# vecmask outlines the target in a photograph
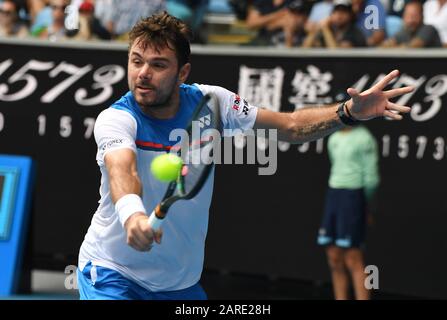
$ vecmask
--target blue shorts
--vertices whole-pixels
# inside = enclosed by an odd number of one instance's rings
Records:
[[[326,197],[325,209],[321,226],[319,230],[318,239],[318,244],[323,245],[335,245],[342,248],[356,248],[360,247],[364,244],[366,235],[366,201],[363,189],[347,190],[349,189],[335,189],[329,188]]]
[[[98,266],[92,266],[90,261],[84,268],[82,272],[78,269],[77,275],[79,292],[81,300],[207,300],[207,295],[199,283],[183,290],[160,292],[152,292],[140,286],[134,282],[124,277],[119,273],[113,270]]]

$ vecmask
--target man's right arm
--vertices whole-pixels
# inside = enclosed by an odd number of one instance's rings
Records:
[[[109,178],[111,198],[115,205],[116,210],[120,216],[127,234],[127,243],[133,248],[139,251],[149,251],[154,240],[154,235],[148,224],[148,219],[141,201],[142,187],[137,171],[136,164],[136,156],[133,150],[125,148],[112,151],[106,154],[104,159]],[[160,244],[161,238],[161,233],[155,234],[155,241]]]
[[[107,171],[109,175],[110,185],[110,189],[112,200],[115,203],[121,198],[127,194],[136,194],[141,196],[141,191],[142,191],[140,179],[139,179],[136,167],[136,156],[133,150],[125,148],[123,149],[118,149],[110,152],[105,155],[105,163]]]
[[[134,118],[126,111],[109,108],[102,112],[96,120],[94,132],[95,140],[98,146],[97,160],[99,165],[105,168],[108,176],[111,200],[115,205],[115,211],[121,224],[126,232],[128,244],[133,248],[140,251],[148,251],[153,241],[154,235],[147,222],[148,218],[141,198],[142,190],[142,185],[137,172],[136,151],[135,141],[136,137],[137,124]],[[155,236],[157,243],[160,240],[161,234]]]

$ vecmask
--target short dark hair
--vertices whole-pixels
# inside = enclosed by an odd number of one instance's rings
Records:
[[[418,5],[416,6],[420,7],[422,13],[423,9],[423,3],[419,0],[409,0],[409,1],[405,3],[405,7],[409,6],[410,5]]]
[[[174,51],[177,57],[178,63],[180,67],[189,62],[191,50],[190,49],[190,42],[192,38],[192,33],[188,25],[179,19],[171,15],[166,12],[162,12],[140,20],[132,29],[129,34],[129,49],[131,48],[135,41],[141,42],[144,49],[149,45],[154,47],[157,50],[167,47]]]

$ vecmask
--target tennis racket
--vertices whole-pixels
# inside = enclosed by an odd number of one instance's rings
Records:
[[[221,121],[218,100],[213,94],[206,94],[199,102],[186,129],[186,135],[182,138],[181,145],[176,154],[183,159],[183,166],[176,180],[169,183],[167,190],[162,200],[156,207],[150,216],[148,222],[153,231],[157,231],[161,226],[172,204],[179,200],[186,200],[194,198],[204,185],[214,165],[213,157],[219,142],[221,127]]]

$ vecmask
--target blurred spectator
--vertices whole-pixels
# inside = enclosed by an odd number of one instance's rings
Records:
[[[366,39],[368,46],[376,46],[382,43],[386,36],[385,27],[386,29],[386,19],[387,15],[385,10],[380,0],[352,0],[352,7],[355,14],[357,27],[362,31]]]
[[[313,30],[309,30],[309,34],[303,45],[305,47],[318,47],[339,48],[362,47],[366,46],[365,38],[362,32],[356,26],[354,20],[354,13],[352,9],[352,5],[350,0],[335,0],[333,10],[330,16],[324,20]]]
[[[92,2],[87,0],[80,4],[78,9],[79,13],[79,30],[73,38],[76,40],[91,40],[96,39],[111,40],[111,34],[101,25],[99,21],[94,15],[95,10],[94,6]]]
[[[172,15],[182,20],[187,23],[195,34],[198,33],[199,29],[202,25],[204,17],[208,7],[209,0],[167,0],[167,11]]]
[[[42,39],[47,39],[51,41],[56,41],[60,40],[65,39],[67,35],[67,31],[65,27],[65,11],[66,7],[70,4],[70,0],[50,0],[50,6],[52,15],[52,19],[51,23],[47,27],[43,26],[35,35]]]
[[[109,33],[110,34],[112,34],[113,30],[113,25],[112,21],[113,13],[113,0],[95,0],[95,5],[94,14],[95,16],[98,20],[101,26],[105,28]]]
[[[28,35],[28,33],[26,25],[19,21],[19,18],[16,3],[10,0],[4,0],[0,5],[0,37],[9,37],[13,36],[18,37],[24,37]]]
[[[389,15],[401,17],[403,16],[404,9],[407,3],[411,1],[412,0],[390,0],[388,6],[387,11],[387,15]]]
[[[429,0],[424,3],[424,22],[425,24],[434,26],[437,30],[441,38],[442,44],[443,42],[444,47],[447,47],[447,0]]]
[[[259,45],[267,45],[271,44],[271,40],[277,32],[282,32],[282,28],[283,20],[288,13],[287,6],[289,1],[283,0],[253,0],[252,5],[248,10],[246,24],[248,28],[258,30],[257,37],[252,42],[252,44]]]
[[[93,4],[90,2],[85,2],[80,5],[78,9],[79,13],[79,28],[77,33],[74,37],[75,40],[90,40],[94,37],[91,26],[93,18],[94,8]]]
[[[353,9],[356,14],[357,25],[364,33],[366,38],[371,40],[371,45],[376,45],[380,43],[382,38],[386,37],[388,33],[392,36],[403,26],[400,17],[392,17],[388,20],[385,8],[385,4],[390,5],[389,1],[383,0],[377,0],[364,2],[364,0],[355,1],[353,0]],[[331,14],[333,7],[333,0],[324,0],[314,4],[312,8],[306,28],[309,31],[315,29],[321,21],[325,20]],[[368,31],[373,27],[368,25],[372,22],[371,17],[372,17],[370,9],[367,7],[372,5],[376,6],[378,15],[377,19],[378,29],[385,31],[374,32]],[[410,0],[390,0],[397,4],[402,2],[402,10],[405,2]],[[364,22],[369,19],[368,23]]]
[[[384,42],[383,47],[408,47],[412,48],[433,47],[442,47],[442,44],[438,32],[433,26],[423,24],[423,9],[422,4],[418,1],[413,1],[406,4],[403,15],[404,27],[393,37]]]
[[[31,28],[30,28],[32,36],[38,36],[46,29],[51,25],[53,19],[52,17],[53,11],[50,5],[50,0],[46,0],[40,1],[41,0],[36,0],[40,5],[35,5],[33,10],[35,10],[35,16],[32,20]]]
[[[319,2],[318,2],[313,5],[311,10],[307,25],[309,29],[313,29],[318,26],[319,23],[329,17],[333,9],[333,1],[331,0],[324,0]]]
[[[403,22],[402,17],[404,9],[406,4],[413,0],[388,0],[385,5],[383,0],[382,3],[387,13],[385,29],[386,34],[386,38],[391,38],[395,36],[403,27]]]
[[[112,0],[111,6],[110,8],[112,13],[111,18],[106,24],[114,37],[118,39],[127,41],[128,36],[127,35],[135,23],[141,18],[151,16],[152,14],[166,10],[166,5],[165,0],[153,0],[149,1],[137,0]]]
[[[287,13],[283,19],[282,28],[282,32],[278,34],[276,38],[274,36],[272,39],[272,43],[278,45],[284,45],[288,47],[301,46],[303,43],[307,35],[305,28],[308,18],[310,10],[310,6],[302,0],[296,0],[289,3],[287,9]]]
[[[25,24],[28,27],[29,24],[31,19],[29,7],[29,4],[30,0],[13,0],[13,1],[16,5],[16,10],[18,14],[19,20]]]
[[[29,0],[27,1],[28,5],[29,13],[31,19],[31,23],[34,24],[35,22],[35,20],[41,10],[42,10],[47,6],[49,5],[49,1],[47,0]]]

